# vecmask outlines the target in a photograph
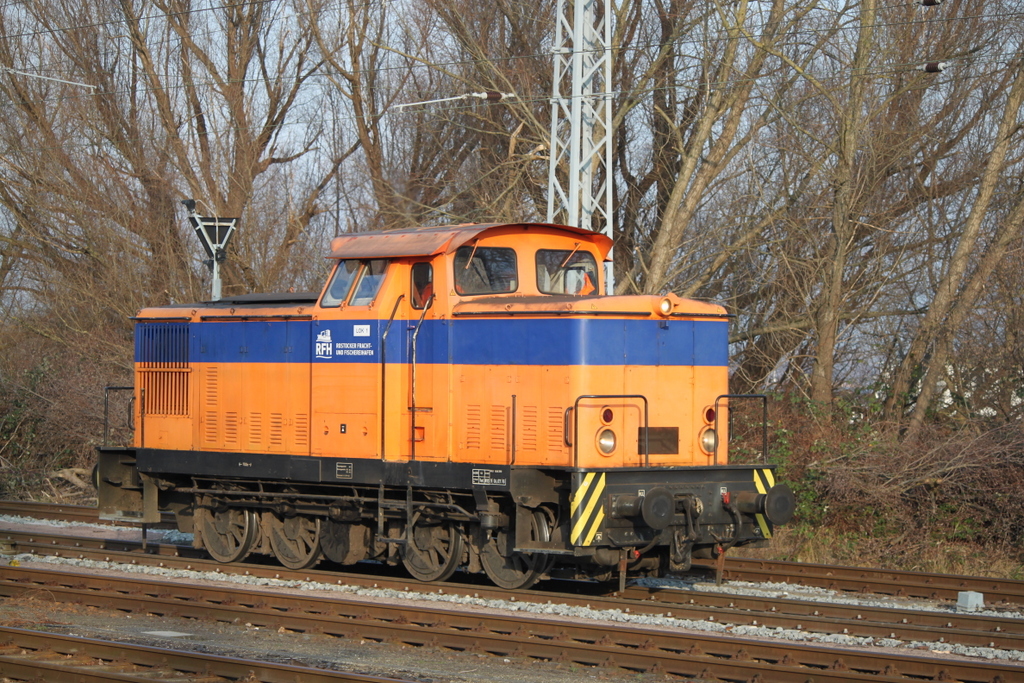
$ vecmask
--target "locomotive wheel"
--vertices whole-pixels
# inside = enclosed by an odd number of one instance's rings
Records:
[[[280,563],[287,568],[297,570],[312,567],[321,559],[320,536],[321,522],[319,518],[313,518],[296,515],[280,519],[272,513],[267,513],[265,519],[268,527],[271,549]]]
[[[554,557],[538,553],[531,554],[514,552],[507,556],[502,555],[502,548],[509,548],[508,535],[514,530],[500,530],[484,544],[480,552],[480,559],[486,574],[497,586],[508,589],[516,589],[527,588],[537,582],[550,567]],[[534,511],[531,521],[531,540],[546,542],[550,541],[550,528],[547,517],[543,511],[538,509]]]
[[[321,524],[320,545],[324,555],[333,562],[346,565],[355,563],[365,559],[369,554],[369,545],[370,533],[368,527],[362,524],[341,522],[326,518]]]
[[[247,557],[258,534],[258,519],[254,511],[246,509],[230,508],[215,510],[199,508],[199,524],[205,547],[210,555],[219,562],[228,563],[240,561]]]
[[[422,581],[441,581],[449,579],[460,564],[463,554],[463,541],[461,533],[455,525],[445,522],[424,522],[420,514],[416,513],[410,523],[407,535],[407,542],[402,548],[402,563],[413,577]]]

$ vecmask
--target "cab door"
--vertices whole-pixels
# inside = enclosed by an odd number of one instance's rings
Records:
[[[380,331],[378,321],[364,319],[316,320],[312,326],[314,355],[312,366],[312,389],[314,406],[312,454],[317,455],[350,458],[376,458],[381,453],[378,426],[380,410],[379,379]]]
[[[347,458],[379,458],[381,454],[382,362],[382,312],[392,310],[387,304],[394,277],[388,274],[394,266],[384,259],[353,260],[341,260],[321,302],[319,316],[311,323],[312,373],[311,384],[313,409],[311,451],[313,455]]]
[[[404,371],[403,393],[406,398],[407,430],[405,434],[406,453],[411,460],[442,461],[448,459],[446,409],[448,401],[447,378],[447,323],[442,313],[444,299],[436,296],[434,264],[428,261],[412,263],[410,270],[409,316],[404,327],[404,348],[406,360]]]

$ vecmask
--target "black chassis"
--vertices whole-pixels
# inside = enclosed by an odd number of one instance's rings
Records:
[[[515,514],[514,550],[572,556],[607,566],[618,561],[624,548],[635,552],[635,558],[656,548],[669,551],[675,569],[686,567],[692,550],[713,547],[720,549],[766,540],[772,534],[772,524],[763,513],[764,492],[774,477],[774,465],[744,465],[583,469],[421,461],[396,461],[242,453],[119,448],[99,448],[100,513],[106,518],[155,523],[159,518],[158,509],[172,507],[185,516],[191,516],[183,496],[208,495],[280,511],[282,505],[347,521],[378,516],[371,510],[386,508],[401,516],[403,507],[427,503],[437,514],[491,528],[507,527]],[[548,541],[529,537],[531,515],[540,507],[546,510],[553,527]]]

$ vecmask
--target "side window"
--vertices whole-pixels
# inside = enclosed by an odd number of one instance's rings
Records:
[[[333,275],[331,282],[322,298],[321,307],[337,307],[346,300],[352,285],[359,271],[361,264],[359,260],[341,260]]]
[[[432,267],[430,263],[420,262],[413,265],[411,271],[411,299],[412,307],[418,310],[423,309],[428,303],[433,293],[433,278]]]
[[[464,246],[456,251],[454,262],[454,277],[456,294],[469,295],[514,292],[518,286],[517,266],[515,250],[509,248]]]
[[[384,277],[389,262],[384,259],[375,259],[365,262],[353,295],[348,305],[357,306],[370,305],[376,296]]]
[[[547,294],[587,295],[596,293],[598,283],[597,266],[594,256],[588,251],[576,250],[538,250],[536,255],[537,285],[540,292]]]

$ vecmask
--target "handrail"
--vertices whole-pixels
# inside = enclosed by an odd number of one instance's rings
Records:
[[[432,293],[425,304],[413,333],[411,341],[412,346],[411,353],[411,404],[410,408],[411,412],[411,447],[410,460],[414,461],[416,458],[416,415],[417,410],[416,401],[416,382],[417,360],[417,342],[419,333],[427,311],[431,306],[436,295]]]
[[[754,398],[761,399],[762,405],[762,458],[764,463],[768,464],[767,410],[767,403],[768,399],[767,395],[761,394],[725,394],[716,398],[715,403],[715,435],[714,464],[718,466],[719,424],[719,420],[720,412],[719,407],[722,399],[743,399]]]
[[[103,447],[109,446],[109,396],[112,391],[134,391],[134,386],[106,386],[104,389],[104,416]],[[134,430],[133,418],[133,413],[131,406],[135,399],[134,395],[129,402],[129,419],[128,423],[129,429]]]
[[[405,297],[404,293],[399,295],[396,301],[384,331],[381,336],[381,384],[380,382],[381,394],[380,433],[380,441],[381,443],[380,454],[381,461],[385,459],[385,442],[386,396],[385,390],[386,382],[386,344],[388,335],[392,324],[396,316],[399,305]]]
[[[644,467],[649,466],[650,449],[649,444],[649,402],[645,395],[634,394],[636,395],[584,395],[578,396],[573,405],[573,466],[578,468],[578,449],[579,405],[581,400],[600,399],[641,399],[644,404],[644,441],[642,454],[644,458]]]

